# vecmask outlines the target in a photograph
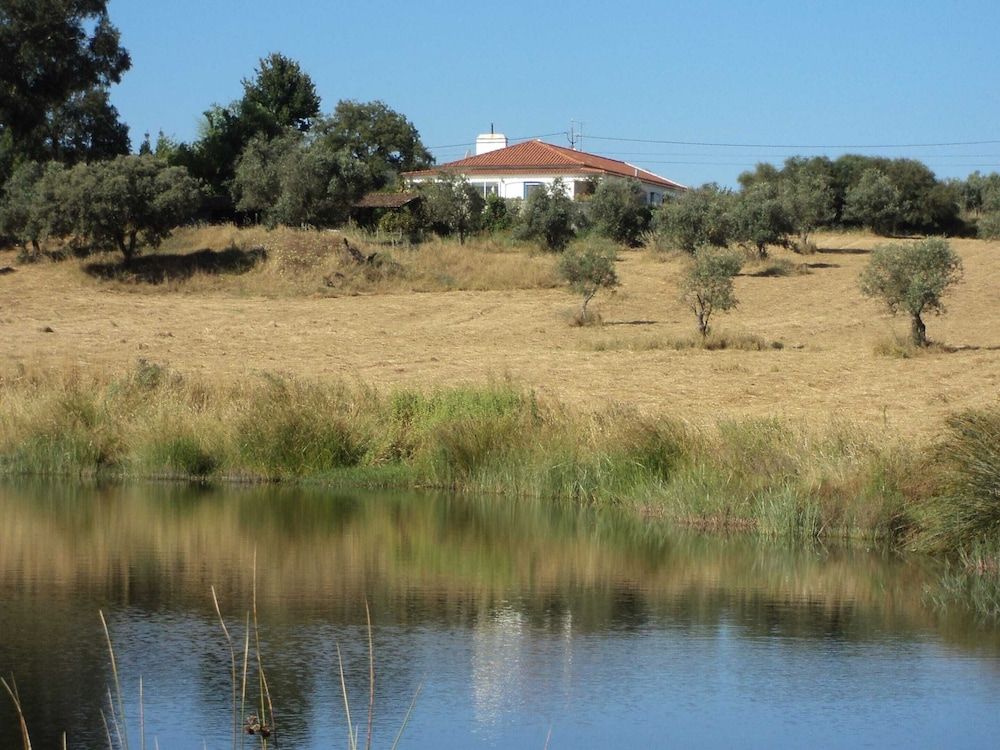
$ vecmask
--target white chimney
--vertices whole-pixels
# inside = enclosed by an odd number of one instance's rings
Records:
[[[476,156],[508,147],[508,141],[504,134],[490,132],[492,133],[482,134],[478,135],[476,139]]]

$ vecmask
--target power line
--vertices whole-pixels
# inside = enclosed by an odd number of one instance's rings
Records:
[[[824,149],[890,149],[936,147],[944,147],[1000,144],[1000,140],[984,140],[926,143],[894,144],[852,144],[830,145],[770,144],[748,143],[706,142],[657,139],[648,139],[587,135],[588,139],[622,142],[644,143],[670,145],[736,148],[775,148],[813,150]]]
[[[714,158],[712,157],[729,158],[735,156],[743,158],[755,158],[768,159],[789,158],[802,156],[798,153],[770,154],[737,153],[739,154],[727,153],[685,152],[641,151],[602,151],[601,154],[605,156],[632,156],[636,157],[673,156]],[[949,154],[928,154],[918,155],[914,158],[928,159],[979,158],[1000,159],[1000,153],[977,154],[971,153],[953,153]]]

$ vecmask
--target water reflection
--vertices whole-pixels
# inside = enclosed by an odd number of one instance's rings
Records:
[[[240,640],[252,592],[254,554],[264,655],[286,747],[339,747],[347,745],[335,668],[338,642],[359,711],[368,688],[364,601],[372,606],[379,671],[376,730],[387,746],[419,683],[425,687],[407,737],[407,747],[541,746],[551,725],[554,747],[637,744],[762,744],[856,745],[859,736],[889,746],[940,735],[949,744],[999,731],[1000,636],[964,611],[935,612],[923,603],[923,589],[937,574],[935,563],[854,549],[794,549],[747,540],[668,534],[643,522],[546,504],[388,493],[365,495],[271,487],[205,489],[173,484],[99,487],[27,484],[0,487],[0,670],[17,676],[37,747],[55,746],[63,729],[75,747],[100,746],[108,670],[97,611],[104,608],[112,625],[133,718],[139,673],[145,682],[147,730],[164,747],[229,747],[229,661],[208,593],[213,584]],[[0,748],[18,747],[10,706],[0,706]],[[822,732],[823,721],[833,721],[847,733]],[[884,716],[895,717],[896,733],[887,731]]]

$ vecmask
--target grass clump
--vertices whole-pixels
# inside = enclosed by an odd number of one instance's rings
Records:
[[[947,424],[948,433],[939,446],[936,457],[938,486],[923,506],[921,519],[923,531],[919,538],[919,546],[939,550],[971,550],[978,541],[1000,539],[1000,407],[985,410],[965,412],[951,417]]]
[[[169,467],[172,474],[199,479],[207,478],[215,472],[219,465],[219,459],[203,446],[196,436],[184,434],[171,437],[154,444],[152,448],[152,460],[156,465]]]
[[[660,336],[648,337],[621,337],[596,340],[592,345],[593,351],[632,351],[636,352],[662,350],[670,350],[681,351],[695,349],[702,349],[708,351],[734,350],[745,351],[763,351],[784,349],[783,341],[769,341],[756,335],[743,333],[736,334],[720,332],[711,332],[705,336],[673,337]]]
[[[309,476],[357,465],[365,452],[365,437],[351,426],[351,404],[337,389],[330,390],[307,384],[269,376],[253,393],[249,409],[237,418],[235,441],[242,468],[271,480]]]

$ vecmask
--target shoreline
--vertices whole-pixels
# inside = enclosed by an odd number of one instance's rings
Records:
[[[1000,505],[990,493],[1000,465],[1000,409],[986,409],[955,415],[930,447],[895,434],[844,424],[813,430],[778,419],[721,420],[711,430],[613,405],[591,415],[577,412],[509,382],[421,391],[401,389],[381,390],[358,384],[314,382],[271,374],[233,381],[183,375],[142,360],[135,368],[119,373],[48,369],[0,379],[0,474],[222,482],[276,482],[364,488],[425,489],[541,498],[620,508],[647,518],[709,531],[737,531],[788,539],[855,539],[959,556],[976,547],[983,553],[969,566],[989,572],[997,559],[994,529]],[[976,502],[979,516],[971,518],[968,511]]]

